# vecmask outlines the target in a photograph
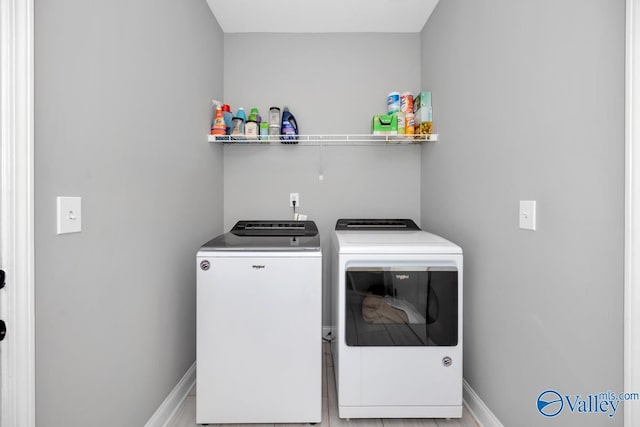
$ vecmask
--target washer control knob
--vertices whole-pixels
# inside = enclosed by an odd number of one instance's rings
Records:
[[[442,364],[446,367],[448,367],[452,365],[452,361],[451,357],[447,356],[442,359]]]

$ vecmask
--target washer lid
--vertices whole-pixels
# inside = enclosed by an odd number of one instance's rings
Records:
[[[257,221],[239,221],[230,232],[220,235],[211,240],[201,247],[201,251],[320,251],[320,237],[314,221]]]
[[[339,219],[336,224],[335,230],[362,230],[366,231],[373,230],[390,231],[413,230],[420,230],[413,220],[409,219]]]
[[[230,232],[238,236],[314,236],[318,234],[318,230],[316,224],[312,221],[298,221],[276,220],[243,220],[237,222]]]

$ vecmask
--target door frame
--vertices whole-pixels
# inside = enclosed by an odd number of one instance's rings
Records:
[[[0,426],[35,426],[35,356],[34,229],[34,101],[33,93],[34,77],[34,7],[33,0],[0,0],[0,100],[2,108],[0,119],[0,159],[1,163],[0,186],[0,214],[2,265],[7,274],[6,287],[0,291],[0,312],[7,325],[7,336],[1,344],[0,363],[3,372],[0,383]]]
[[[626,0],[625,90],[625,245],[624,298],[624,392],[640,392],[640,321],[640,0]],[[624,409],[624,426],[629,427],[640,425],[640,402],[629,402]]]

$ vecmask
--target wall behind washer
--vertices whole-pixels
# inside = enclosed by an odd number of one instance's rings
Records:
[[[386,112],[386,95],[393,90],[416,91],[419,85],[419,34],[312,34],[246,33],[242,34],[225,34],[225,102],[230,103],[234,110],[241,106],[248,110],[256,105],[265,119],[270,106],[289,106],[304,134],[370,133],[372,115]],[[227,230],[239,219],[288,219],[293,214],[289,207],[289,192],[300,192],[301,211],[317,222],[321,234],[324,262],[323,325],[330,325],[329,248],[335,221],[340,217],[407,217],[418,221],[420,214],[420,146],[389,146],[373,147],[349,146],[327,147],[277,145],[273,146],[244,146],[237,144],[224,147],[224,225]]]
[[[222,71],[223,34],[204,1],[111,1],[103,2],[35,0],[35,123],[36,415],[38,425],[56,427],[91,426],[143,426],[195,360],[195,254],[199,246],[222,229],[222,148],[204,142],[212,112],[210,98],[223,96]],[[56,235],[56,196],[82,196],[83,230],[78,234]]]
[[[569,395],[622,391],[623,383],[624,54],[625,2],[621,0],[545,0],[536,2],[521,0],[440,1],[422,33],[422,86],[433,91],[434,119],[440,142],[422,147],[422,226],[459,243],[465,251],[465,378],[505,426],[622,426],[622,408],[613,419],[601,414],[572,414],[567,407],[555,418],[545,418],[535,408],[539,393],[550,388]],[[518,229],[518,200],[538,200],[538,231],[527,231]]]

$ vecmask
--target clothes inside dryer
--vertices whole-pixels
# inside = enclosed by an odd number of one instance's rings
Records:
[[[455,346],[458,342],[458,274],[456,268],[422,267],[401,269],[395,268],[377,268],[355,267],[346,270],[346,324],[345,337],[347,346]]]

